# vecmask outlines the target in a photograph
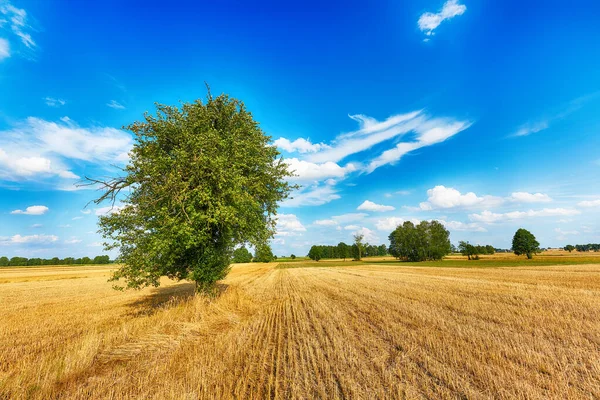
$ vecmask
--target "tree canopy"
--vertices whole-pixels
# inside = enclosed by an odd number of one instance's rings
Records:
[[[267,244],[261,244],[256,247],[256,249],[254,258],[253,262],[260,262],[267,263],[273,261],[277,257],[273,255],[271,247]]]
[[[439,221],[423,221],[416,226],[411,221],[407,221],[400,225],[389,235],[390,245],[388,250],[394,257],[408,261],[440,260],[451,251],[451,244],[449,238],[449,232]]]
[[[252,261],[252,255],[248,249],[246,247],[242,246],[234,250],[233,255],[232,262],[235,263],[248,263]]]
[[[533,234],[526,229],[520,228],[516,232],[513,238],[512,244],[512,248],[515,255],[521,255],[525,254],[528,259],[532,259],[534,253],[538,253],[541,251],[539,247],[540,245]]]
[[[90,184],[100,184],[104,192],[95,203],[107,200],[121,202],[121,206],[113,212],[100,218],[100,231],[109,243],[108,249],[117,249],[119,253],[117,261],[123,265],[113,274],[112,280],[124,279],[128,288],[139,288],[151,285],[158,287],[160,276],[196,281],[198,290],[212,290],[216,281],[226,276],[234,247],[248,243],[257,246],[264,244],[273,236],[278,202],[286,198],[292,188],[286,180],[291,174],[276,148],[241,101],[222,95],[213,98],[209,91],[206,102],[199,100],[176,107],[157,104],[156,115],[144,114],[144,120],[126,127],[135,135],[135,142],[123,176],[108,180],[87,179]]]

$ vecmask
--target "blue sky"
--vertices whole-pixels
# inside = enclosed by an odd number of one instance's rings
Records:
[[[509,248],[513,232],[521,226],[532,231],[544,247],[600,241],[600,153],[600,5],[596,2],[516,1],[306,2],[178,2],[176,7],[162,2],[0,0],[0,254],[35,257],[99,255],[103,251],[96,233],[97,216],[108,211],[105,205],[85,205],[98,194],[91,190],[76,190],[73,184],[81,177],[114,175],[112,166],[125,164],[133,139],[121,127],[141,118],[157,102],[169,104],[205,97],[205,80],[215,93],[225,92],[244,101],[291,166],[303,188],[281,206],[278,233],[272,242],[276,254],[306,254],[311,244],[350,242],[353,232],[362,232],[371,244],[386,243],[393,226],[406,220],[444,220],[454,244],[461,240]]]

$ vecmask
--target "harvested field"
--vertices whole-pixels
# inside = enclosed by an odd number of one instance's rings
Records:
[[[192,284],[165,281],[163,287],[135,292],[116,292],[105,282],[110,269],[103,267],[0,269],[0,398],[154,398],[158,399],[269,398],[529,398],[533,399],[600,398],[600,264],[490,268],[448,268],[360,263],[336,263],[316,269],[306,262],[286,265],[268,264],[237,264],[221,287],[221,295],[213,300],[191,296]]]

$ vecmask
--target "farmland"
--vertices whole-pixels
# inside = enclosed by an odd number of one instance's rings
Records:
[[[117,292],[107,282],[111,266],[10,268],[0,269],[0,398],[444,398],[598,398],[600,394],[600,257],[556,255],[523,263],[507,255],[471,262],[457,258],[430,264],[397,263],[385,258],[362,262],[327,261],[236,265],[220,286],[220,295],[212,300],[200,296],[192,297],[193,284],[164,279],[160,288]]]

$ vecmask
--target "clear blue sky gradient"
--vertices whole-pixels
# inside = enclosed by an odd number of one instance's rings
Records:
[[[100,136],[137,120],[157,102],[171,104],[205,97],[207,81],[215,94],[224,92],[243,100],[268,135],[293,141],[301,138],[339,148],[344,133],[357,131],[360,125],[348,115],[362,114],[378,121],[419,110],[429,121],[460,121],[471,124],[443,140],[424,145],[371,172],[365,167],[385,151],[418,139],[416,130],[384,140],[338,159],[316,161],[318,153],[281,152],[285,158],[314,164],[320,172],[327,161],[347,170],[342,174],[302,179],[302,194],[321,189],[334,196],[314,194],[318,206],[291,202],[279,209],[283,217],[273,244],[276,255],[306,254],[311,244],[349,242],[354,232],[362,231],[373,244],[388,243],[386,226],[401,220],[441,219],[447,222],[454,244],[461,240],[509,248],[513,232],[521,226],[532,231],[544,247],[600,241],[600,3],[593,1],[455,1],[466,8],[462,14],[443,20],[430,36],[417,23],[423,14],[441,12],[444,0],[360,2],[218,2],[184,1],[171,4],[161,1],[82,1],[0,0],[0,150],[0,206],[0,254],[11,256],[91,256],[103,253],[95,229],[100,206],[88,205],[89,215],[80,212],[97,193],[90,190],[70,190],[75,179],[39,171],[22,172],[28,157],[46,157],[77,176],[111,174],[120,161],[81,155],[94,149],[77,148],[65,155],[39,142],[52,126]],[[394,208],[386,211],[356,210],[365,200]],[[41,215],[13,214],[36,204],[49,208]],[[14,26],[15,9],[26,12],[24,23]],[[17,31],[29,34],[34,44],[27,45]],[[540,194],[526,201],[512,193]],[[2,56],[2,38],[9,47],[9,55]],[[430,200],[435,186],[445,186]],[[365,214],[335,218],[352,212]]]

